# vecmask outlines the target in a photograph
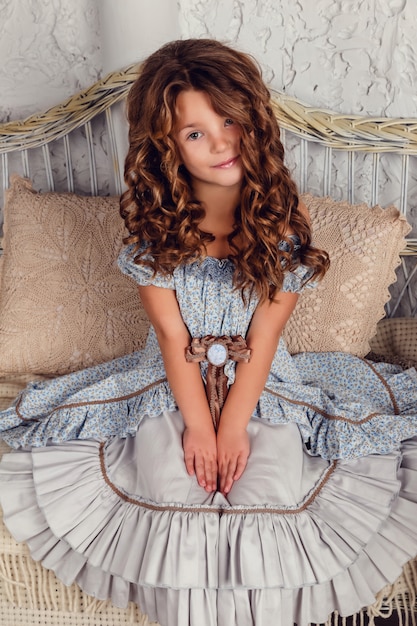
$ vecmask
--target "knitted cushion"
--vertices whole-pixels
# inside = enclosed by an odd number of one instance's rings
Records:
[[[291,353],[307,351],[344,351],[363,357],[370,351],[369,342],[375,333],[377,323],[384,315],[384,306],[389,298],[388,286],[395,281],[395,269],[400,262],[399,254],[404,246],[404,237],[411,230],[404,217],[393,207],[383,209],[378,206],[371,208],[365,204],[353,205],[346,202],[337,202],[329,198],[320,198],[306,194],[301,197],[309,209],[312,222],[314,244],[328,251],[332,265],[323,280],[316,289],[303,291],[297,306],[286,327],[284,334]]]
[[[125,227],[119,214],[118,199],[106,197],[84,197],[66,193],[38,193],[33,190],[30,181],[15,176],[6,198],[1,282],[0,287],[0,374],[29,372],[36,374],[62,374],[111,359],[141,347],[148,325],[133,280],[123,275],[115,263],[122,244]]]
[[[371,340],[370,345],[373,352],[383,356],[385,355],[394,356],[400,355],[403,360],[414,362],[417,366],[417,318],[395,318],[381,320],[378,324],[377,333]]]

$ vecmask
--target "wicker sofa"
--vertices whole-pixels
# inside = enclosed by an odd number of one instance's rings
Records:
[[[0,274],[0,409],[9,405],[27,382],[35,378],[55,376],[132,351],[142,345],[148,325],[134,285],[116,270],[114,261],[122,243],[123,227],[117,213],[117,197],[122,189],[118,132],[123,132],[123,113],[119,107],[139,69],[135,65],[107,77],[54,109],[21,122],[0,125],[1,177],[6,194],[4,238]],[[343,116],[309,107],[282,94],[274,94],[274,106],[299,185],[312,216],[315,240],[331,254],[332,269],[317,292],[303,295],[285,333],[292,353],[305,350],[345,350],[362,357],[390,360],[407,367],[417,364],[417,321],[416,316],[417,240],[407,224],[406,218],[413,215],[409,181],[413,180],[417,149],[417,120],[388,120]],[[16,543],[3,526],[0,530],[0,612],[4,626],[28,626],[41,623],[52,626],[83,624],[96,625],[151,624],[136,605],[123,610],[85,595],[75,584],[67,588],[49,571],[31,559],[27,546]],[[374,602],[351,619],[362,620],[394,615],[416,625],[417,561],[410,561],[398,575],[397,581],[380,591]],[[380,159],[389,152],[401,158],[399,209],[376,206],[381,193]],[[355,204],[356,159],[365,153],[370,155],[369,194],[366,202]],[[92,267],[100,266],[106,250],[105,285],[97,291],[97,273],[86,286],[82,302],[76,282],[82,259]],[[347,171],[344,190],[340,198],[340,179],[335,180],[339,154],[346,152]],[[336,614],[329,616],[329,624],[346,621]],[[323,181],[319,196],[313,183],[319,177]],[[323,150],[322,165],[316,158],[317,149]],[[401,277],[389,296],[389,288],[397,276]],[[37,252],[48,250],[49,258]],[[312,172],[314,161],[320,172]]]

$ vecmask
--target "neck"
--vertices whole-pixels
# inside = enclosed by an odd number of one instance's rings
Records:
[[[212,186],[204,189],[204,193],[198,193],[198,189],[194,189],[197,197],[203,204],[205,211],[205,217],[199,225],[200,229],[213,235],[215,239],[206,245],[207,254],[219,258],[227,258],[231,252],[228,237],[233,230],[235,222],[235,210],[239,203],[240,195],[240,187],[236,189],[230,188],[226,188]]]
[[[203,230],[215,233],[216,230],[226,231],[231,232],[234,222],[235,211],[240,199],[240,186],[228,188],[214,186],[201,188],[197,184],[194,188],[195,195],[202,203],[205,209],[206,215],[200,226]]]

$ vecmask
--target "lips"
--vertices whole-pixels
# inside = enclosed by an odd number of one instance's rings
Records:
[[[228,169],[232,167],[233,167],[238,160],[239,158],[239,156],[235,156],[237,157],[234,157],[225,161],[214,166],[212,167],[219,169]]]

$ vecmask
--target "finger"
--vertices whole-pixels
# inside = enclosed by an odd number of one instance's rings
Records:
[[[206,483],[205,472],[204,462],[203,458],[199,457],[196,457],[194,463],[195,471],[197,479],[198,482],[201,487],[206,487]]]
[[[221,492],[225,494],[229,492],[233,484],[233,476],[236,470],[236,464],[234,461],[230,461],[221,471],[221,475],[220,488]]]
[[[194,468],[194,455],[185,455],[185,457],[184,457],[186,469],[188,474],[192,476],[195,473]]]
[[[247,463],[247,458],[240,456],[238,459],[236,469],[233,478],[234,481],[238,480],[242,475],[246,467]]]
[[[206,460],[205,465],[206,490],[206,491],[211,492],[216,489],[217,479],[217,465],[214,460]]]

